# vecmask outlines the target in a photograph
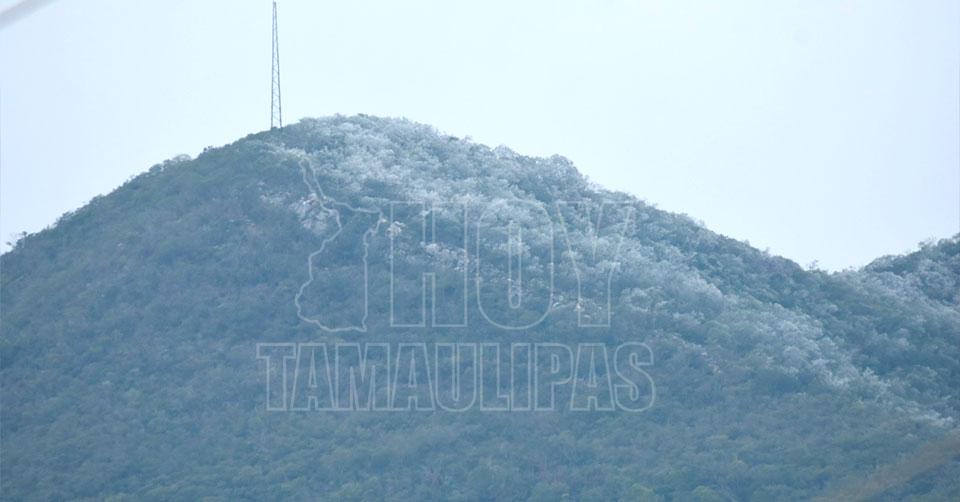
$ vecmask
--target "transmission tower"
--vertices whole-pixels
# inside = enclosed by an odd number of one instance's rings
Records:
[[[275,0],[273,1],[272,46],[272,78],[271,101],[271,115],[270,128],[283,127],[282,118],[281,91],[280,82],[280,66],[278,36],[277,9],[277,4]]]

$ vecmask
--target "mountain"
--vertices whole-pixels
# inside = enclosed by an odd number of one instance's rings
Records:
[[[882,258],[860,270],[831,273],[808,269],[710,231],[690,219],[590,183],[564,157],[534,158],[448,136],[409,121],[362,116],[311,119],[160,164],[20,242],[0,259],[1,494],[7,499],[205,499],[700,500],[762,500],[825,497],[938,500],[960,499],[960,464],[955,439],[960,415],[960,234],[905,256]],[[509,399],[513,410],[326,411],[348,383],[310,365],[352,345],[384,344],[396,352],[393,380],[428,382],[370,391],[370,400],[436,405],[444,389],[472,381],[496,390],[514,345],[522,356],[508,367],[532,377],[535,403],[557,388],[553,411],[522,411],[522,396]],[[441,353],[455,342],[466,352],[495,346],[505,351],[474,354],[473,365],[439,364],[424,371],[417,343]],[[624,360],[586,347],[635,348]],[[573,409],[583,388],[588,390],[587,413]],[[374,351],[371,362],[394,362]]]

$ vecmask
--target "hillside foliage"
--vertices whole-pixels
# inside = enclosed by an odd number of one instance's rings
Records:
[[[514,500],[780,500],[828,497],[956,433],[960,414],[960,235],[924,246],[910,255],[882,258],[860,270],[832,273],[805,269],[629,196],[594,186],[563,157],[534,158],[444,135],[409,121],[361,116],[312,119],[160,164],[39,233],[27,236],[0,259],[2,471],[0,493],[7,499],[161,499]],[[653,351],[657,401],[643,413],[394,413],[271,413],[264,408],[264,371],[255,355],[258,342],[400,342],[645,342]],[[396,316],[417,323],[422,273],[437,271],[438,289],[456,297],[463,275],[484,280],[484,289],[468,288],[465,315],[450,301],[436,315],[455,321],[465,317],[466,327],[390,327],[390,270],[395,271]],[[960,499],[960,465],[955,456],[875,495],[880,499]],[[523,228],[524,310],[509,309],[510,259],[508,244],[511,221]],[[319,319],[328,326],[356,324],[366,294],[366,331],[326,331],[303,319]],[[426,243],[414,232],[424,209],[438,222],[434,242]],[[600,324],[609,317],[609,327],[582,328],[584,319]],[[602,299],[607,275],[611,276],[609,306]],[[578,299],[578,287],[593,289],[587,300]],[[368,290],[357,289],[366,266]],[[595,218],[598,207],[609,208],[606,219]]]

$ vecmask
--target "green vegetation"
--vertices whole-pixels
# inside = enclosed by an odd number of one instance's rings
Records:
[[[37,234],[26,236],[2,258],[0,363],[2,419],[0,494],[6,499],[264,499],[641,500],[782,500],[855,493],[856,486],[955,434],[960,411],[960,236],[924,246],[908,256],[882,258],[861,270],[832,274],[810,270],[709,231],[685,216],[666,213],[624,194],[596,188],[563,158],[538,159],[445,136],[410,122],[361,116],[311,120],[158,165]],[[361,413],[278,413],[265,410],[264,370],[255,357],[257,342],[403,341],[646,342],[655,355],[656,404],[643,413]],[[390,200],[462,204],[470,215],[505,200],[478,244],[476,232],[467,232],[470,250],[480,249],[480,274],[493,285],[506,279],[505,220],[523,221],[527,279],[535,287],[550,283],[549,253],[555,252],[552,298],[533,286],[524,304],[553,306],[540,324],[536,310],[517,312],[510,322],[533,324],[528,330],[502,330],[484,318],[478,302],[491,312],[506,312],[507,298],[468,289],[468,328],[390,328],[388,231],[397,220],[384,222],[369,237],[369,330],[329,333],[299,318],[294,299],[308,277],[307,258],[338,230],[331,208],[339,203],[342,230],[315,260],[317,279],[304,290],[303,313],[340,312],[334,323],[352,321],[362,269],[356,246],[375,222],[364,210],[389,212]],[[397,241],[397,298],[418,298],[420,272],[440,264],[440,290],[456,292],[458,232],[442,230],[429,250],[415,238]],[[587,259],[595,236],[602,251],[620,247],[611,285],[610,328],[578,327],[577,276],[569,258],[580,255],[581,279],[603,277],[604,263]],[[873,496],[892,499],[960,499],[960,461],[940,453],[909,478]],[[614,222],[591,229],[590,215],[578,207],[556,207],[558,201],[606,202],[633,212],[621,243]],[[539,203],[562,232],[549,233],[530,203]],[[595,320],[606,315],[601,301],[578,306]],[[455,214],[440,211],[441,229],[457,228]],[[453,319],[459,313],[450,308],[438,314]],[[399,311],[409,318],[416,301]]]

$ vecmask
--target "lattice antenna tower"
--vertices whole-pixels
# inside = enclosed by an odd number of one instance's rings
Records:
[[[277,1],[273,0],[273,7],[272,38],[272,75],[271,98],[271,113],[270,128],[283,127],[282,116],[281,91],[280,82],[280,66],[278,36],[277,7]]]

